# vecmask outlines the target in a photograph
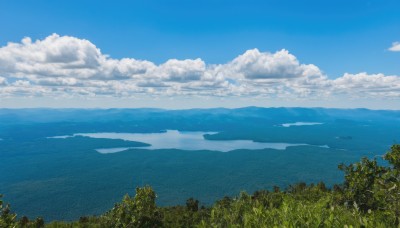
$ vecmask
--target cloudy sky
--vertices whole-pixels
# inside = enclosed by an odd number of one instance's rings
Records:
[[[25,1],[2,1],[0,8],[0,107],[102,107],[138,107],[187,108],[202,107],[285,106],[393,109],[400,109],[400,10],[399,1],[357,0],[253,1],[218,0],[190,1],[165,0],[153,1]]]

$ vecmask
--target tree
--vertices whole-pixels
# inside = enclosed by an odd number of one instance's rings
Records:
[[[37,217],[35,220],[34,225],[35,227],[40,228],[44,227],[45,223],[44,219],[40,217]]]
[[[107,225],[115,227],[157,227],[162,225],[162,216],[155,203],[156,195],[150,186],[146,186],[142,188],[136,188],[136,194],[134,198],[131,198],[128,194],[123,198],[122,203],[116,205],[106,216],[109,220]]]
[[[29,224],[29,220],[28,217],[24,216],[20,219],[19,224],[21,227],[25,227]]]
[[[199,208],[198,205],[199,207],[199,201],[194,199],[195,198],[189,198],[186,202],[186,206],[187,210],[194,212],[197,212]]]
[[[383,157],[389,164],[389,166],[380,166],[376,159],[370,160],[367,158],[363,158],[360,162],[346,166],[342,164],[338,168],[345,172],[345,180],[341,196],[342,195],[344,202],[351,206],[355,204],[363,211],[365,212],[369,210],[386,210],[395,213],[396,217],[400,217],[400,145],[393,145],[390,151],[386,153]]]
[[[4,203],[2,199],[3,195],[0,194],[0,210],[1,214],[0,219],[0,227],[15,227],[16,225],[16,214],[12,213],[11,210],[10,205],[8,204],[4,206]]]
[[[362,158],[361,162],[360,162],[347,166],[343,164],[339,165],[340,170],[344,171],[345,175],[344,190],[343,200],[346,205],[353,206],[355,203],[362,211],[366,212],[370,209],[374,210],[380,207],[380,202],[374,199],[374,186],[378,180],[378,179],[382,179],[383,174],[387,173],[387,168],[379,166],[376,159],[370,160],[367,158]]]
[[[391,147],[391,151],[390,151],[384,155],[384,159],[387,160],[392,166],[394,171],[395,169],[398,173],[400,170],[400,144],[396,144],[398,145],[394,145]]]

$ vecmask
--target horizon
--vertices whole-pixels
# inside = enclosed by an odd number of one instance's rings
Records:
[[[136,110],[140,109],[145,110],[150,110],[173,111],[178,111],[201,110],[208,110],[223,109],[228,110],[249,109],[253,108],[262,109],[310,109],[343,110],[355,110],[378,111],[400,111],[399,109],[375,109],[359,107],[351,108],[346,108],[324,107],[315,106],[313,107],[289,106],[272,106],[268,107],[256,106],[242,106],[240,107],[221,107],[199,108],[188,108],[174,109],[150,107],[142,107],[126,108],[110,107],[112,108],[106,107],[97,107],[89,108],[85,107],[81,108],[69,107],[60,108],[54,107],[34,107],[12,108],[8,108],[0,107],[0,110],[28,110],[26,109],[35,110],[92,110]]]

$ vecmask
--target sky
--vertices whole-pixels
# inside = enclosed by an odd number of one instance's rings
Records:
[[[239,107],[250,106],[279,107],[284,106],[389,109],[400,109],[400,12],[400,0],[265,0],[261,1],[215,0],[194,1],[190,0],[121,1],[79,0],[61,1],[39,0],[3,0],[0,4],[0,107],[13,108],[40,107],[78,107],[82,108],[139,107],[153,107],[178,109],[214,107]]]

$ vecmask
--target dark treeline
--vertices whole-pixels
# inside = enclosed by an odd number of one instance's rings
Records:
[[[78,221],[68,222],[54,221],[46,224],[42,218],[30,219],[24,216],[17,219],[16,214],[12,212],[10,206],[2,201],[0,196],[0,206],[1,212],[0,227],[275,227],[400,227],[400,145],[395,145],[382,157],[387,165],[381,166],[376,159],[363,158],[360,162],[348,165],[341,164],[338,168],[344,172],[344,183],[327,188],[324,183],[312,184],[299,183],[282,190],[276,187],[271,191],[265,190],[256,191],[252,195],[242,192],[236,198],[225,197],[215,202],[213,206],[209,207],[200,206],[198,200],[191,198],[186,201],[186,205],[181,205],[170,207],[157,207],[156,202],[156,193],[148,186],[137,188],[135,197],[127,195],[110,210],[101,216],[81,217]]]

